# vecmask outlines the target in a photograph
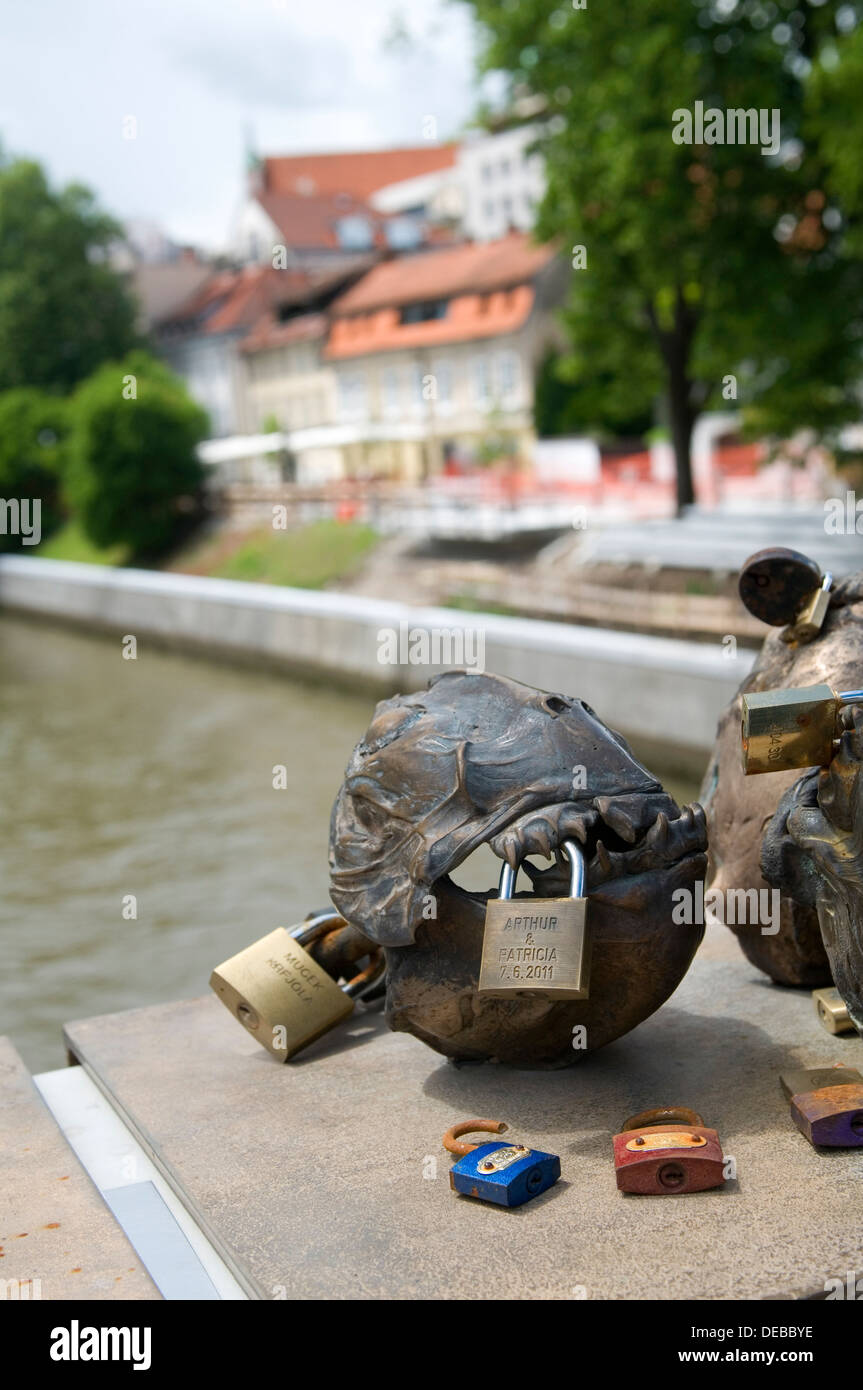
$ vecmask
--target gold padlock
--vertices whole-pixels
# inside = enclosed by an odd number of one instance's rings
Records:
[[[586,874],[584,856],[575,841],[565,841],[561,847],[571,863],[571,894],[569,898],[512,900],[517,871],[505,862],[501,873],[498,898],[487,901],[478,993],[506,998],[522,994],[552,999],[585,999],[589,997],[589,939],[587,927],[587,899],[583,894]]]
[[[791,625],[783,633],[783,640],[789,643],[792,641],[804,643],[810,642],[818,633],[822,627],[829,608],[834,576],[828,572],[824,575],[821,586],[812,593],[804,604]]]
[[[303,948],[345,921],[337,912],[330,910],[316,914],[291,931],[280,927],[218,966],[211,975],[210,986],[229,1010],[258,1042],[280,1060],[286,1061],[353,1013],[355,998],[383,974],[386,962],[382,950],[375,951],[367,968],[342,987]]]
[[[817,1017],[822,1026],[831,1034],[836,1035],[856,1031],[855,1025],[851,1019],[847,1006],[836,987],[814,990],[812,995]]]
[[[818,766],[827,766],[833,757],[840,707],[863,702],[863,689],[839,693],[825,683],[812,686],[744,694],[742,698],[742,722],[741,729],[743,768],[746,775]]]

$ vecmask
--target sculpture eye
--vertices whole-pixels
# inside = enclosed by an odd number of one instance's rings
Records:
[[[357,818],[366,829],[373,830],[378,830],[382,828],[385,818],[381,807],[364,797],[355,797],[354,802]]]
[[[568,702],[557,696],[551,695],[544,698],[542,702],[543,707],[551,714],[554,715],[565,713],[570,707]]]

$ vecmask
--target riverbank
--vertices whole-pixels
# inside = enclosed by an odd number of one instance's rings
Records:
[[[462,665],[490,671],[542,688],[580,696],[596,709],[607,723],[641,743],[664,745],[682,771],[703,767],[713,743],[718,716],[752,665],[753,653],[729,651],[726,643],[701,643],[493,614],[415,607],[395,601],[135,569],[120,569],[21,556],[1,556],[0,561],[0,608],[55,622],[137,639],[139,660],[147,642],[217,659],[285,670],[299,676],[384,695],[420,689],[439,671]]]

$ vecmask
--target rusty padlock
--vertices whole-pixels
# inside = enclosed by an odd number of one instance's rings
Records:
[[[784,1073],[780,1078],[782,1089],[790,1104],[792,1120],[813,1146],[834,1147],[863,1147],[863,1077],[858,1071],[838,1065],[830,1067]]]
[[[741,568],[738,587],[742,602],[753,615],[769,625],[786,628],[781,638],[788,643],[802,644],[811,641],[820,631],[829,608],[833,586],[833,575],[822,572],[816,562],[802,553],[783,547],[769,547],[750,556]]]
[[[617,1186],[623,1192],[647,1195],[677,1195],[721,1186],[725,1180],[725,1163],[717,1131],[704,1127],[701,1115],[686,1107],[665,1107],[644,1111],[626,1120],[622,1130],[613,1140]]]

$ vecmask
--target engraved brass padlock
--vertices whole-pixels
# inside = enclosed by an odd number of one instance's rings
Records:
[[[561,847],[571,863],[571,894],[570,898],[512,900],[516,872],[505,862],[501,873],[498,898],[487,901],[478,993],[510,998],[521,993],[551,999],[585,999],[589,997],[589,939],[587,925],[587,898],[583,895],[586,875],[584,856],[575,841],[565,841]]]
[[[823,1028],[833,1036],[857,1031],[851,1018],[847,1007],[836,986],[814,990],[812,994],[816,1015]]]
[[[612,1139],[618,1190],[645,1195],[673,1195],[705,1190],[723,1185],[725,1178],[725,1163],[718,1134],[715,1130],[704,1127],[702,1119],[696,1112],[684,1107],[670,1107],[645,1111],[626,1120],[622,1132]]]
[[[386,964],[382,950],[375,951],[367,968],[342,987],[303,948],[345,921],[335,910],[318,913],[290,931],[280,927],[218,966],[211,975],[210,986],[229,1010],[263,1047],[285,1062],[352,1013],[356,997],[382,975]]]
[[[863,702],[863,689],[839,693],[825,683],[812,686],[743,694],[742,699],[741,741],[744,774],[748,775],[828,765],[833,757],[839,711],[843,706]]]
[[[472,1132],[504,1133],[507,1129],[506,1123],[479,1119],[463,1122],[452,1126],[442,1138],[446,1150],[460,1157],[450,1172],[450,1187],[457,1193],[511,1208],[522,1205],[552,1187],[562,1174],[558,1155],[532,1149],[522,1144],[488,1143],[479,1145],[461,1142],[460,1136]]]
[[[811,1144],[827,1147],[863,1147],[863,1077],[858,1071],[838,1066],[784,1073],[780,1078],[781,1087],[790,1105],[792,1120]]]

